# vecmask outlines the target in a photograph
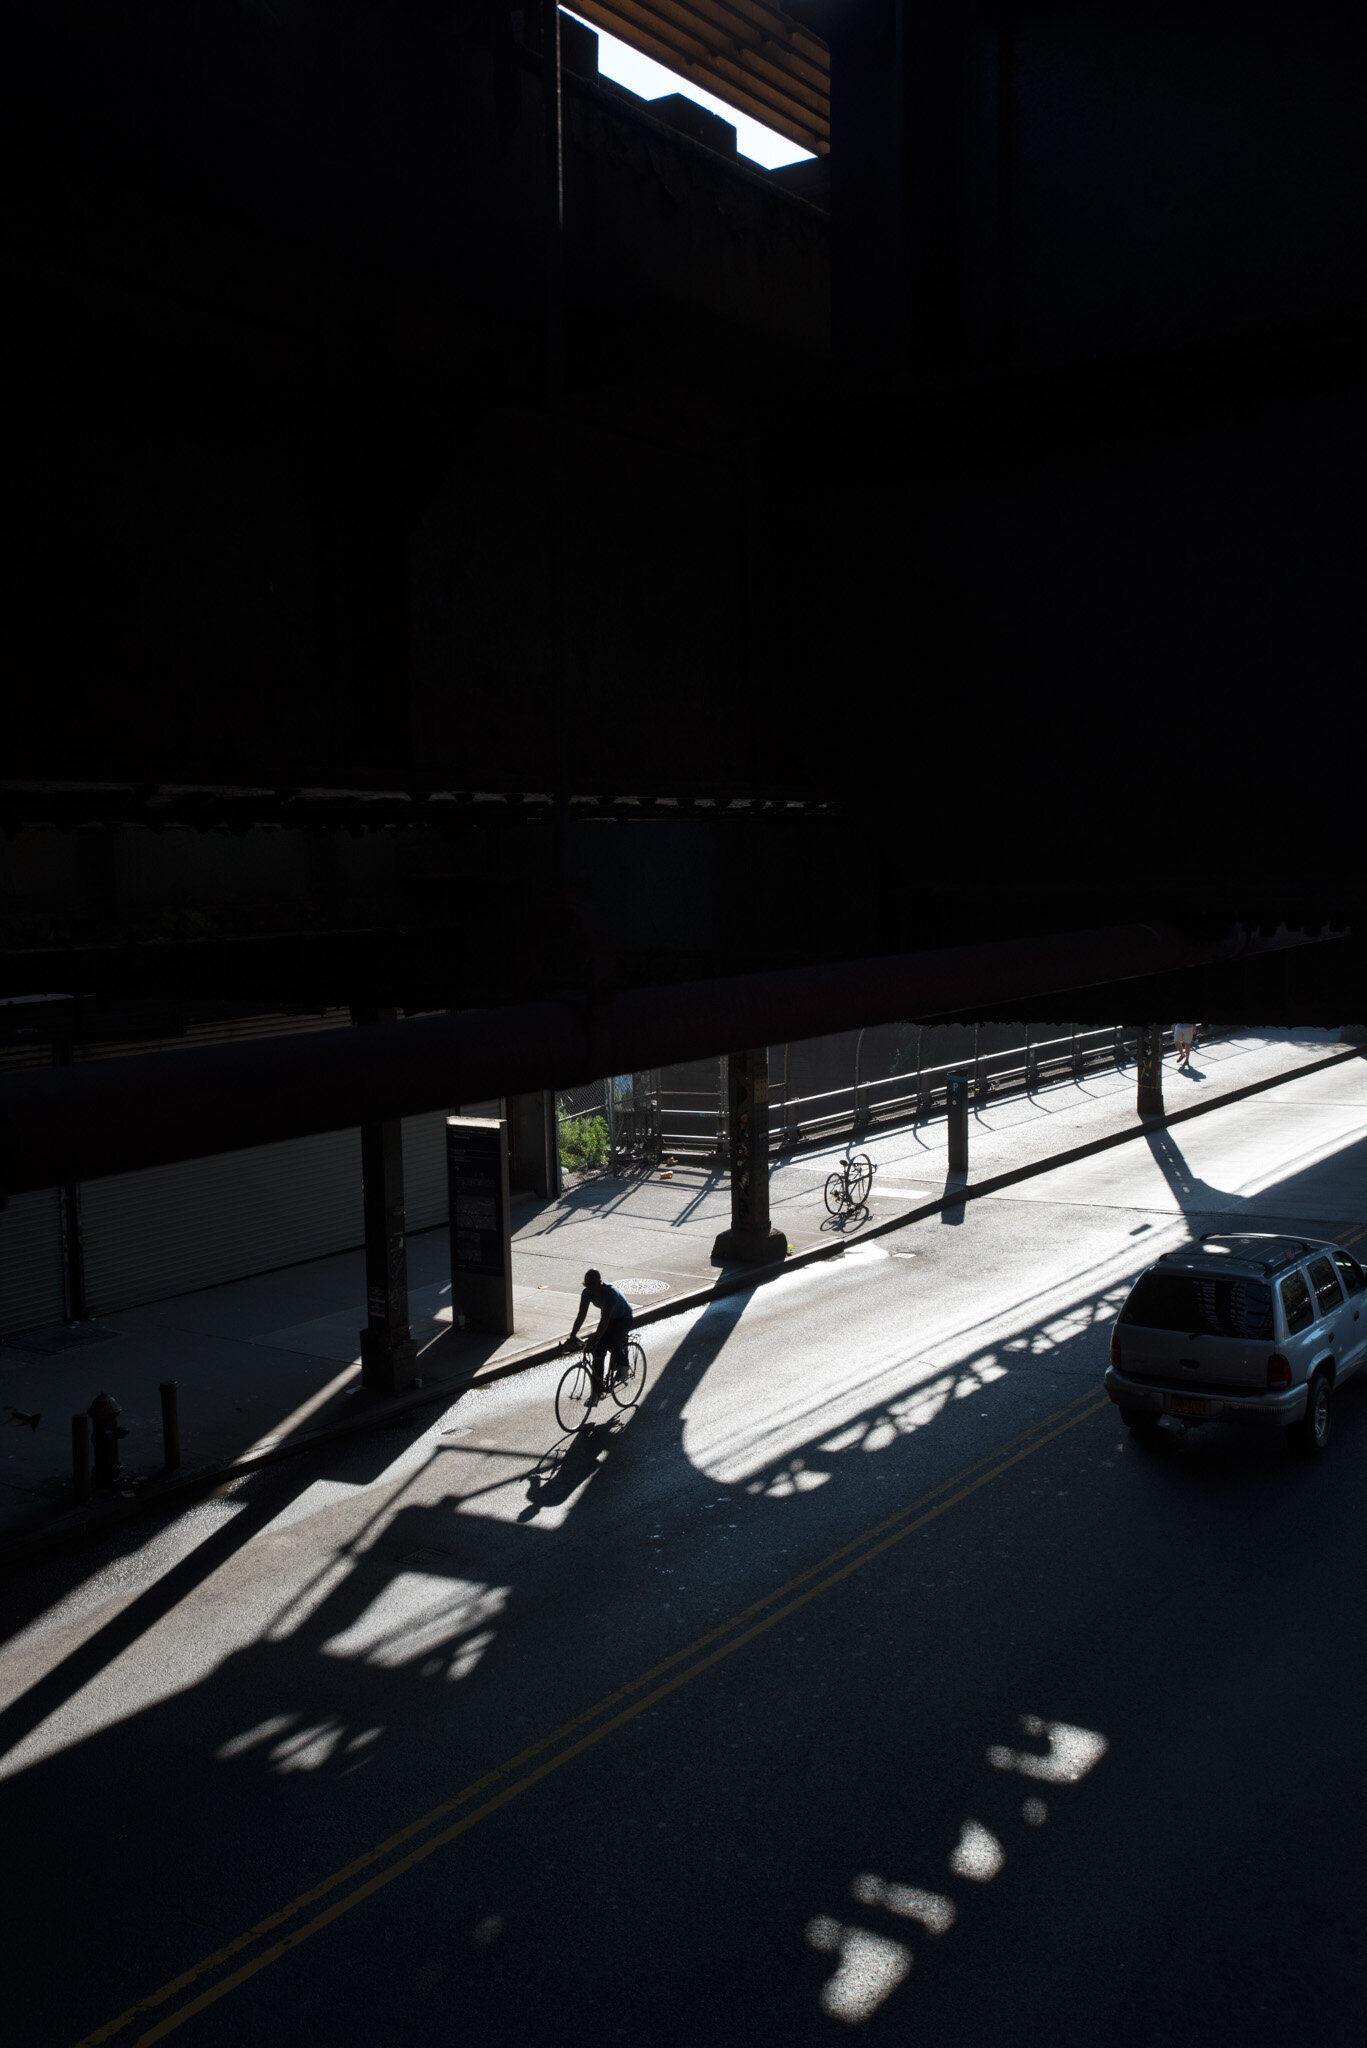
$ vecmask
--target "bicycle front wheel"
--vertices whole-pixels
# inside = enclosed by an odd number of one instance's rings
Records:
[[[586,1359],[581,1358],[572,1364],[562,1377],[556,1393],[555,1406],[557,1421],[562,1431],[570,1435],[583,1427],[590,1413],[593,1384],[592,1370]]]
[[[611,1396],[618,1406],[624,1408],[634,1406],[639,1400],[645,1384],[647,1364],[643,1347],[637,1339],[630,1339],[628,1343],[626,1365],[619,1378],[615,1374],[610,1385]]]
[[[852,1204],[857,1207],[862,1206],[871,1190],[874,1169],[872,1163],[866,1155],[861,1155],[851,1162],[850,1171],[850,1196]]]
[[[838,1215],[846,1204],[845,1181],[839,1173],[831,1173],[825,1184],[825,1205],[831,1215]]]

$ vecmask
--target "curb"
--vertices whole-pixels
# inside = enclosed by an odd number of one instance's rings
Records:
[[[194,1470],[55,1527],[0,1544],[0,1569],[60,1550],[178,1501],[188,1504],[258,1470],[312,1450],[369,1433],[418,1409],[492,1384],[565,1355],[558,1342],[523,1353],[484,1373],[431,1380],[354,1419],[305,1432],[289,1441],[220,1465]],[[939,1197],[864,1228],[851,1243],[860,1244],[1062,1167],[1297,1080],[1364,1057],[1364,1049],[1352,1046],[1289,1072],[1270,1076],[976,1182],[970,1182]],[[707,1287],[673,1297],[634,1316],[634,1325],[658,1322],[774,1281],[789,1272],[843,1257],[849,1247],[845,1242],[809,1248],[775,1264],[726,1276]]]

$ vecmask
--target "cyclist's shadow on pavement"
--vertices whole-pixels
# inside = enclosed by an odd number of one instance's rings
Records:
[[[515,1518],[521,1525],[533,1521],[542,1510],[562,1504],[590,1477],[608,1454],[627,1419],[627,1412],[612,1409],[602,1420],[590,1423],[556,1441],[543,1455],[529,1477],[527,1504]]]

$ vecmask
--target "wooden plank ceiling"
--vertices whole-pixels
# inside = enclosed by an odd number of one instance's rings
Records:
[[[809,150],[824,155],[829,149],[829,52],[823,40],[763,0],[574,0],[575,13]]]

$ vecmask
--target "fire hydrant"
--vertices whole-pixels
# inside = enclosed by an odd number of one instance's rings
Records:
[[[92,1423],[92,1489],[98,1492],[120,1491],[125,1477],[119,1461],[118,1440],[127,1436],[128,1431],[116,1423],[121,1410],[119,1405],[109,1394],[101,1392],[94,1400],[87,1411]]]

